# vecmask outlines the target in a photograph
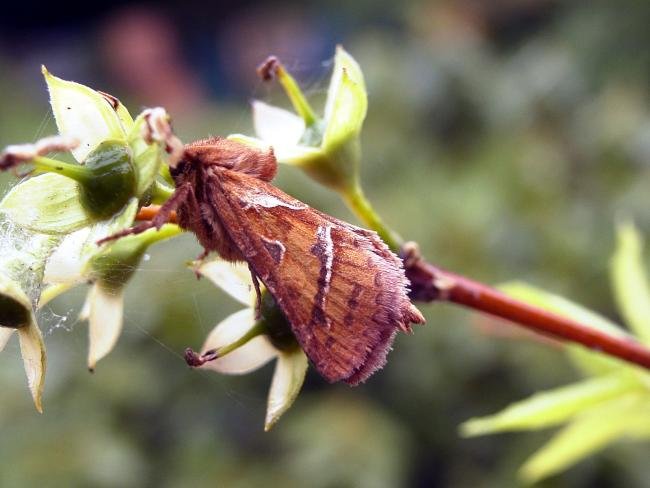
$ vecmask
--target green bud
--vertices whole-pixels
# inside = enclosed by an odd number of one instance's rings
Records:
[[[105,219],[115,214],[123,208],[136,191],[136,175],[129,148],[123,142],[115,141],[103,141],[86,158],[84,167],[88,170],[87,176],[79,179],[81,190],[81,200],[82,204],[91,216],[99,220]]]

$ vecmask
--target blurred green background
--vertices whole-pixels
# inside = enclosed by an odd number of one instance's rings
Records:
[[[142,106],[163,105],[173,114],[176,131],[185,140],[235,132],[252,133],[249,99],[288,105],[279,89],[257,80],[254,67],[269,54],[279,55],[317,105],[323,100],[335,45],[341,42],[363,67],[369,92],[369,111],[363,135],[365,187],[378,210],[404,237],[418,241],[431,262],[491,284],[518,278],[574,299],[616,319],[606,274],[616,220],[622,216],[633,217],[645,235],[650,234],[650,99],[650,5],[646,2],[557,2],[549,0],[367,1],[248,2],[118,3],[69,8],[58,1],[46,6],[27,0],[4,7],[0,23],[0,145],[31,141],[55,131],[39,66],[44,63],[52,73],[116,95],[136,114]],[[485,317],[441,303],[421,306],[429,322],[412,336],[400,335],[387,367],[362,386],[328,385],[311,370],[298,401],[270,434],[261,431],[272,366],[240,378],[188,370],[180,355],[186,346],[198,347],[213,325],[239,307],[205,280],[198,282],[184,264],[201,252],[192,235],[155,247],[128,289],[124,333],[115,352],[100,363],[94,376],[86,372],[87,330],[76,318],[85,292],[81,288],[53,302],[40,317],[50,356],[43,416],[36,414],[30,401],[15,338],[0,356],[0,486],[182,487],[186,486],[443,487],[516,487],[516,469],[551,432],[512,434],[465,440],[457,435],[457,424],[472,416],[488,414],[536,391],[568,382],[577,377],[559,350]],[[540,485],[552,487],[649,486],[648,446],[619,444]],[[337,217],[355,221],[337,197],[292,168],[283,167],[275,183],[291,194]],[[0,175],[3,193],[15,180],[11,175]]]

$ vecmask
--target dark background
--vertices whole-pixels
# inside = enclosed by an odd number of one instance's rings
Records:
[[[22,1],[4,5],[0,25],[0,146],[32,140],[56,132],[39,67],[118,96],[135,113],[145,106],[163,105],[172,113],[176,130],[185,142],[212,134],[252,133],[249,99],[256,98],[287,106],[281,90],[261,84],[253,70],[269,54],[279,55],[318,107],[324,98],[335,45],[341,42],[363,67],[369,92],[369,111],[363,135],[365,188],[379,211],[403,236],[418,241],[432,262],[491,284],[519,278],[576,300],[616,319],[607,273],[616,217],[632,216],[645,234],[649,234],[650,70],[650,6],[645,2],[462,1],[364,2],[285,2],[88,3],[80,6]],[[78,289],[52,303],[40,317],[50,353],[44,415],[35,414],[27,391],[17,343],[12,341],[0,357],[0,486],[136,486],[499,487],[516,485],[516,469],[551,433],[514,434],[464,440],[457,435],[457,424],[472,416],[488,414],[538,390],[570,382],[579,378],[560,350],[477,314],[438,304],[421,306],[429,322],[413,336],[400,336],[386,368],[360,388],[327,384],[311,371],[295,405],[269,435],[261,431],[272,366],[243,377],[226,377],[188,370],[180,355],[186,345],[199,346],[213,325],[239,307],[206,281],[198,282],[184,264],[200,252],[192,236],[155,247],[129,287],[124,333],[117,348],[90,376],[85,369],[87,327],[76,319],[85,291]],[[642,444],[619,444],[540,486],[647,486],[649,448]],[[282,167],[276,184],[319,209],[355,222],[338,198],[293,168]],[[2,174],[0,182],[5,190],[14,178]]]

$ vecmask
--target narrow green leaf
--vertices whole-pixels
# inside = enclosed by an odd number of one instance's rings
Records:
[[[587,380],[544,392],[537,393],[527,399],[512,404],[500,412],[486,417],[471,419],[461,425],[461,433],[465,436],[474,436],[507,431],[538,429],[545,428],[563,422],[588,408],[620,395],[627,391],[636,389],[643,390],[643,387],[634,375],[621,373]]]
[[[105,221],[100,222],[92,226],[88,236],[81,250],[81,257],[85,263],[93,256],[100,252],[102,248],[97,245],[97,241],[114,234],[131,226],[134,222],[138,207],[138,199],[132,198],[122,212]]]
[[[46,352],[41,332],[32,317],[32,320],[29,326],[18,329],[18,334],[20,342],[20,347],[29,388],[32,395],[35,406],[38,412],[42,414],[42,395],[44,387],[46,364]]]
[[[286,411],[289,409],[297,397],[302,387],[308,366],[308,360],[301,348],[297,347],[292,351],[281,351],[279,354],[269,394],[264,431],[269,431]]]
[[[360,131],[367,112],[367,95],[363,75],[358,64],[340,45],[336,50],[334,70],[328,93],[324,116],[326,129],[323,138],[322,148],[327,152],[338,151],[341,146],[357,138]]]
[[[146,123],[147,123],[144,111],[136,119],[128,135],[128,143],[132,150],[133,154],[133,161],[138,174],[136,195],[142,196],[152,185],[166,156],[165,148],[158,142],[147,143],[143,137],[144,129]]]
[[[114,98],[110,101],[114,104],[117,100],[117,108],[114,107],[123,129],[126,134],[129,134],[132,129],[134,125],[134,121],[126,106],[117,99],[113,97]]]
[[[619,327],[601,315],[558,295],[553,294],[522,282],[511,282],[498,286],[500,290],[512,297],[522,301],[574,320],[584,325],[618,337],[627,337],[626,333]],[[584,373],[592,375],[600,375],[626,366],[621,361],[614,359],[599,352],[588,349],[582,346],[571,344],[565,344],[566,349],[573,362]]]
[[[91,288],[88,294],[87,302],[80,317],[81,320],[89,320],[89,339],[88,366],[89,370],[94,371],[98,362],[110,353],[115,346],[121,334],[123,323],[124,289],[108,290],[96,283]]]
[[[45,67],[41,67],[49,90],[51,105],[60,134],[74,138],[79,141],[79,146],[71,151],[78,162],[83,162],[88,154],[101,142],[107,139],[126,140],[126,133],[120,120],[120,115],[115,110],[112,105],[103,95],[88,87],[78,83],[63,80],[50,74]],[[122,117],[126,116],[123,111]]]
[[[197,273],[207,278],[214,284],[233,298],[243,304],[250,307],[254,304],[257,298],[254,290],[249,267],[242,263],[230,263],[218,257],[213,259],[208,259],[192,263],[192,269]]]
[[[2,352],[7,343],[11,337],[15,329],[11,328],[0,327],[0,352]]]
[[[8,218],[20,226],[35,232],[50,234],[67,234],[91,223],[91,218],[81,203],[79,184],[71,179],[54,173],[48,173],[31,178],[13,187],[0,203],[0,213],[4,213]]]
[[[632,222],[628,222],[619,225],[617,229],[617,245],[610,264],[611,278],[614,295],[620,311],[626,323],[643,343],[650,344],[650,290],[643,260],[643,240]]]
[[[532,483],[563,470],[601,449],[617,439],[640,430],[647,432],[650,427],[650,418],[647,407],[647,395],[641,395],[632,393],[608,402],[599,407],[590,410],[577,418],[553,437],[550,441],[533,455],[521,468],[520,475],[525,482]]]

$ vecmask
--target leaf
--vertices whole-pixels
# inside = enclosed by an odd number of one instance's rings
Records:
[[[527,460],[520,470],[520,475],[526,482],[531,483],[561,471],[603,448],[613,441],[629,433],[632,434],[640,430],[647,432],[650,427],[650,419],[647,408],[647,395],[629,394],[611,401],[599,407],[594,408],[577,418],[553,437],[550,441]]]
[[[644,389],[635,375],[625,374],[614,374],[609,376],[589,379],[581,382],[548,391],[537,393],[527,399],[512,404],[500,412],[486,417],[471,419],[461,425],[461,433],[465,436],[474,436],[500,432],[545,428],[563,422],[588,408],[620,395],[625,392],[635,389]]]
[[[16,329],[3,327],[0,327],[0,352],[2,351],[11,337],[13,333]]]
[[[52,173],[49,173],[30,178],[13,187],[0,203],[0,211],[17,224],[31,231],[48,234],[67,234],[87,225],[91,222],[91,218],[82,205],[78,183],[66,177]]]
[[[90,228],[89,234],[81,250],[81,257],[86,264],[90,258],[95,255],[104,248],[97,245],[97,241],[114,234],[133,225],[138,208],[138,200],[133,197],[121,212],[110,219],[97,223]]]
[[[46,352],[41,332],[32,317],[32,320],[29,326],[17,329],[24,366],[27,377],[28,386],[32,395],[35,406],[38,412],[42,414],[42,395],[44,387],[44,383],[46,366]]]
[[[68,288],[87,279],[87,265],[91,258],[105,249],[97,245],[97,241],[132,225],[136,215],[138,202],[134,197],[127,205],[122,212],[108,220],[99,222],[71,233],[64,237],[60,244],[50,256],[46,264],[43,282],[50,285],[69,285]],[[47,300],[40,303],[42,305],[57,295],[49,290]],[[59,291],[64,292],[67,288],[62,287]]]
[[[296,347],[295,349],[289,352],[281,351],[278,358],[268,398],[267,409],[264,430],[269,431],[286,411],[289,409],[297,397],[302,387],[308,366],[308,359],[300,347]]]
[[[234,263],[228,262],[220,258],[202,261],[193,265],[194,271],[207,278],[218,287],[227,293],[233,298],[243,304],[249,307],[255,303],[256,297],[252,284],[251,273],[247,266],[242,263]]]
[[[617,229],[617,245],[610,264],[610,268],[613,291],[619,309],[626,323],[643,343],[650,344],[650,290],[643,260],[643,241],[633,223],[628,222],[619,225]]]
[[[274,147],[291,146],[297,145],[305,131],[305,123],[303,119],[292,112],[270,105],[258,100],[252,101],[253,121],[256,135],[264,141]]]
[[[89,320],[89,340],[88,367],[91,372],[95,370],[97,362],[110,353],[119,339],[123,325],[123,306],[124,300],[123,289],[106,291],[100,284],[95,283],[90,290],[85,304],[80,315],[80,320]]]
[[[165,148],[160,143],[155,141],[150,144],[143,138],[143,130],[147,122],[146,117],[147,112],[142,112],[136,119],[128,135],[128,143],[132,150],[133,154],[133,161],[138,173],[136,194],[141,197],[150,187],[153,183],[157,175],[166,155]]]
[[[511,282],[499,286],[500,290],[512,297],[522,301],[574,320],[584,325],[589,326],[606,333],[620,337],[629,337],[626,333],[612,322],[600,315],[586,308],[560,296],[545,291],[523,282]],[[585,374],[597,375],[604,374],[625,366],[621,361],[578,345],[570,344],[565,344],[566,350],[573,361]]]
[[[83,272],[84,262],[81,258],[82,249],[87,241],[91,231],[90,227],[85,227],[65,236],[56,250],[52,253],[47,261],[43,278],[44,284],[75,284],[84,280]]]
[[[204,364],[200,369],[210,369],[223,374],[245,374],[259,368],[277,356],[277,352],[265,335],[258,335],[240,347],[217,359]],[[207,351],[224,347],[234,343],[241,338],[255,326],[253,309],[247,308],[228,316],[213,329],[207,338],[201,350],[202,354]]]
[[[336,51],[334,69],[328,92],[324,116],[326,129],[323,138],[322,148],[327,152],[337,151],[340,146],[345,144],[349,141],[357,138],[360,131],[367,112],[367,95],[363,75],[358,63],[339,45]]]
[[[117,101],[117,108],[114,108],[120,122],[123,130],[127,135],[132,130],[134,125],[134,121],[131,115],[125,105],[115,98],[114,100]]]
[[[79,141],[79,146],[71,151],[78,162],[83,162],[88,154],[102,141],[109,139],[126,140],[126,134],[120,120],[120,116],[106,98],[96,91],[88,87],[78,83],[63,80],[51,75],[43,65],[42,71],[46,81],[50,95],[50,102],[60,134],[74,138]],[[125,115],[122,110],[121,117]]]

